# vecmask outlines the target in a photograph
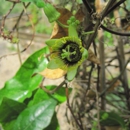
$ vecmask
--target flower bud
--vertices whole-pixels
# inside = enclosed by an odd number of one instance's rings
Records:
[[[60,17],[60,13],[53,7],[54,6],[48,3],[46,3],[42,0],[34,0],[34,2],[38,8],[43,8],[46,16],[47,16],[48,19],[50,23],[55,21]]]
[[[69,31],[69,36],[77,37],[78,39],[77,27],[79,24],[80,23],[79,20],[76,20],[75,16],[71,16],[69,20],[68,19],[67,23],[69,26],[68,33]]]
[[[43,8],[46,15],[47,16],[50,23],[55,21],[60,17],[60,13],[50,4],[47,3]]]

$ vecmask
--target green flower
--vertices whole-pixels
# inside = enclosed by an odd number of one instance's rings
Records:
[[[59,68],[63,70],[67,71],[67,78],[70,82],[74,78],[77,72],[78,67],[82,64],[82,63],[88,56],[88,52],[82,45],[81,39],[78,38],[78,35],[76,30],[77,26],[80,23],[73,17],[72,16],[69,20],[68,24],[69,24],[68,30],[69,36],[60,38],[61,39],[51,39],[47,41],[46,42],[46,43],[49,47],[51,51],[51,58],[50,62],[49,62],[47,67],[50,69],[54,69]]]

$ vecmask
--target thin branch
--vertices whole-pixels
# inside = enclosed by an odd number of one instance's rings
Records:
[[[118,39],[118,47],[117,52],[118,56],[119,66],[120,71],[122,71],[124,68],[125,64],[126,60],[125,62],[125,56],[123,44],[123,41],[120,36]],[[127,103],[128,108],[130,111],[130,103],[129,96],[130,98],[129,90],[128,79],[126,70],[124,70],[124,72],[120,78],[122,83],[122,86],[124,90]],[[128,62],[130,60],[129,58]]]
[[[114,78],[113,82],[108,86],[110,87],[108,87],[102,91],[99,95],[100,97],[104,95],[107,91],[107,90],[113,86],[122,75],[124,72],[128,63],[130,62],[130,58],[125,65],[124,68],[120,74],[115,78]],[[95,103],[94,101],[86,111],[87,114],[93,107],[94,109],[94,106],[96,102],[95,98],[92,100],[95,100]]]
[[[89,13],[92,14],[93,12],[93,10],[90,5],[88,1],[89,0],[82,0],[82,1],[84,4]]]
[[[93,30],[94,30],[94,33],[92,34],[90,34],[89,38],[86,42],[86,48],[88,49],[93,41],[94,41],[95,37],[96,37],[97,31],[101,22],[100,18],[98,19],[97,19],[96,23]]]
[[[113,34],[119,35],[122,36],[130,36],[130,33],[121,32],[117,31],[119,32],[115,31],[114,31],[108,28],[101,24],[101,26],[100,27],[104,30]]]
[[[9,36],[18,27],[18,24],[19,24],[20,20],[24,12],[24,10],[21,13],[17,21],[17,23],[14,25],[14,27],[13,27],[12,31],[9,32]],[[20,53],[21,53],[27,50],[27,49],[31,44],[34,38],[35,31],[33,31],[33,38],[31,40],[30,44],[27,45],[21,52],[19,49]],[[0,60],[5,57],[7,57],[7,56],[12,56],[18,54],[18,53],[7,54],[0,57]],[[26,9],[30,4],[29,2],[27,5],[24,5],[24,8]],[[7,13],[6,17],[8,16],[10,11]],[[33,23],[31,22],[32,23],[32,27],[33,27]],[[29,15],[26,13],[26,15]],[[4,21],[3,23],[5,23]],[[5,18],[5,19],[7,19]],[[4,20],[5,21],[5,20]],[[33,29],[34,30],[34,29]],[[0,31],[1,31],[1,30]]]
[[[0,30],[0,34],[1,34],[4,28],[5,22],[5,21],[7,17],[11,12],[16,4],[16,3],[13,2],[13,4],[9,11],[8,11],[6,15],[4,15],[2,25]]]
[[[96,99],[97,112],[97,117],[98,129],[100,130],[101,129],[100,124],[100,113],[99,100],[99,95],[96,87],[95,86]]]
[[[98,32],[99,46],[99,51],[100,65],[99,79],[100,89],[99,91],[101,91],[105,89],[106,87],[106,83],[105,82],[106,78],[105,73],[105,54],[104,50],[105,46],[104,48],[104,43],[103,30],[99,30]],[[101,109],[104,110],[105,110],[106,102],[104,96],[105,98],[105,93],[102,98],[101,96]]]
[[[80,130],[84,130],[81,123],[80,125],[75,115],[74,114],[72,109],[70,105],[69,98],[69,94],[67,84],[66,85],[66,95],[67,101],[67,105],[74,119],[78,126],[79,126]]]
[[[126,1],[127,0],[120,0],[122,1],[118,1],[118,2],[113,4],[111,8],[104,14],[106,16],[111,12],[118,7],[120,6],[118,5],[120,5]]]
[[[23,10],[20,15],[18,19],[16,24],[14,26],[11,32],[10,31],[10,35],[17,27],[24,13],[24,10]],[[30,5],[30,1],[26,6],[25,4],[25,8],[26,8]],[[27,15],[27,14],[26,13],[26,15]]]
[[[20,50],[19,45],[19,41],[17,44],[17,51],[20,63],[22,66],[22,60]]]
[[[106,13],[113,4],[115,1],[111,0],[109,0],[105,8],[104,9],[101,13],[102,20],[106,15]]]
[[[130,61],[130,58],[125,65],[122,71],[113,81],[109,86],[110,87],[108,87],[101,92],[100,96],[103,96],[107,90],[113,86],[120,77],[121,77],[125,70],[127,65]]]
[[[88,89],[90,89],[91,78],[93,70],[95,66],[92,62],[91,67],[88,77]]]
[[[64,87],[62,86],[66,83],[65,79],[62,83],[52,90],[50,90],[46,89],[44,85],[41,86],[42,89],[46,92],[50,94],[54,94],[59,88]]]

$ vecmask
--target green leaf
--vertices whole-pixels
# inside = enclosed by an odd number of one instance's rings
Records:
[[[37,7],[41,8],[46,6],[44,2],[42,1],[44,0],[37,0],[35,3]]]
[[[100,122],[102,126],[120,126],[124,128],[125,127],[125,123],[122,117],[119,117],[121,116],[117,113],[113,111],[109,112],[107,112],[101,111],[100,114],[101,119]],[[106,118],[101,118],[105,115],[104,114],[106,115],[107,114]]]
[[[65,89],[66,88],[63,87],[59,88],[54,94],[50,95],[55,98],[59,103],[64,103],[62,102],[66,101],[66,96]],[[47,85],[49,86],[45,86],[48,90],[52,90],[58,86],[52,85]],[[73,91],[72,90],[72,88],[69,88],[69,92]]]
[[[77,71],[77,67],[73,67],[69,68],[69,69],[67,73],[67,77],[68,81],[72,81],[76,75]]]
[[[43,130],[60,130],[59,127],[58,121],[56,115],[56,113],[54,113],[54,114],[51,121],[50,125],[46,128]]]
[[[26,109],[21,113],[17,119],[13,130],[42,130],[47,127],[50,123],[57,103],[56,100],[52,99],[48,99],[50,100],[46,100],[30,107]]]
[[[16,120],[12,120],[12,121],[2,124],[3,129],[6,130],[13,130],[14,125]]]
[[[127,103],[123,101],[125,101],[125,98],[123,96],[119,97],[119,96],[112,93],[110,93],[106,95],[106,99],[110,102],[112,102],[112,104],[114,104],[116,106],[120,106],[124,109],[127,109],[126,104]]]
[[[7,98],[4,98],[0,107],[0,122],[2,123],[6,123],[14,119],[16,119],[20,112],[26,108],[26,105],[22,103],[20,103],[11,99]]]
[[[22,2],[35,2],[37,0],[19,0]]]
[[[47,65],[48,62],[47,59],[42,56],[44,54],[48,53],[48,48],[46,47],[36,52],[29,57],[23,64],[18,71],[14,77],[6,82],[4,88],[0,90],[0,105],[3,98],[3,97],[7,97],[21,102],[32,95],[32,91],[36,89],[42,80],[43,77],[39,75],[32,77],[33,74],[41,71],[45,69]]]
[[[33,99],[29,104],[28,106],[32,106],[38,103],[51,98],[52,97],[43,90],[39,88],[35,94]]]

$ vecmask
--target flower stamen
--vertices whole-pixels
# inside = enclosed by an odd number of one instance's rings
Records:
[[[63,59],[67,58],[66,59],[71,62],[73,60],[70,58],[76,55],[76,50],[71,48],[70,44],[69,46],[68,44],[65,49],[62,49],[61,59],[62,58]]]

